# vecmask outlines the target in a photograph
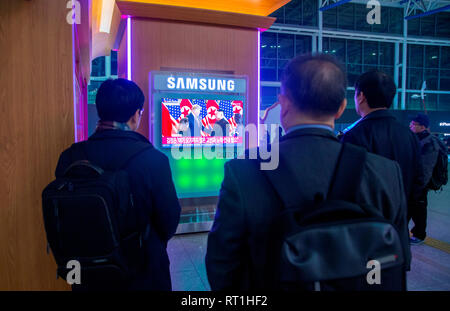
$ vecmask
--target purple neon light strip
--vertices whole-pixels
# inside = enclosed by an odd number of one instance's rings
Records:
[[[258,57],[257,61],[258,61],[257,69],[258,71],[258,80],[257,84],[258,88],[257,103],[257,110],[258,108],[257,115],[257,138],[258,140],[257,145],[259,148],[260,143],[260,139],[259,135],[260,135],[259,131],[260,127],[260,101],[260,93],[261,89],[260,80],[260,63],[261,65],[260,57],[261,47],[260,43],[261,37],[261,32],[259,28],[258,31],[258,45],[257,49]]]
[[[75,37],[75,23],[73,23],[72,26],[72,53],[73,53],[72,57],[73,65],[72,63],[73,71],[73,98],[74,118],[74,135],[75,143],[79,141],[77,128],[78,128],[77,123],[77,106],[76,85],[76,78],[77,80],[76,73],[76,53],[75,44],[76,46]]]
[[[132,44],[131,33],[131,17],[128,17],[127,20],[127,78],[128,80],[132,80],[132,67],[131,69],[132,63],[131,48]]]

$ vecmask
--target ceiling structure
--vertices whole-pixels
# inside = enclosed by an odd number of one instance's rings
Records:
[[[206,9],[210,10],[227,12],[242,13],[250,15],[267,16],[292,0],[181,0],[85,0],[91,2],[91,34],[92,38],[91,55],[91,59],[104,55],[108,55],[112,49],[116,47],[117,43],[115,39],[121,27],[122,16],[116,2],[135,2]],[[382,6],[399,7],[404,8],[404,16],[405,20],[409,20],[438,13],[445,11],[450,11],[450,0],[356,0],[318,0],[320,3],[320,11],[324,11],[350,2],[354,3],[367,4],[379,2]]]
[[[254,15],[263,16],[267,16],[292,0],[121,0],[122,2],[126,1],[153,4],[168,5],[173,6],[194,8],[203,9],[226,12]]]
[[[378,2],[383,6],[384,5],[397,7],[401,7],[405,8],[404,16],[405,20],[409,20],[434,14],[446,11],[450,11],[450,1],[446,0],[398,0],[358,1],[354,0],[353,2],[358,3],[363,3],[369,5],[373,2],[374,4]],[[320,11],[325,11],[339,6],[352,1],[353,0],[321,0]]]

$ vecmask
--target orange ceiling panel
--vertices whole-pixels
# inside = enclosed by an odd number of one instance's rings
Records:
[[[122,1],[146,3],[151,4],[169,5],[173,6],[195,8],[219,11],[225,12],[238,13],[262,16],[267,16],[292,0],[122,0]]]

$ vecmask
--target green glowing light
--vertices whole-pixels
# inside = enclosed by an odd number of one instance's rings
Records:
[[[176,179],[176,185],[177,183],[180,187],[181,188],[187,188],[189,187],[191,183],[191,179],[189,175],[182,175]]]
[[[178,197],[190,197],[205,196],[218,195],[223,178],[224,170],[224,165],[227,159],[213,159],[209,160],[205,158],[201,159],[183,159],[175,160],[168,154],[172,171],[172,174]]]
[[[207,175],[203,174],[202,175],[198,175],[196,178],[196,183],[197,187],[202,188],[204,188],[208,186],[208,179]]]
[[[190,161],[192,160],[184,159],[178,159],[180,160],[176,160],[176,162],[175,162],[178,167],[179,168],[183,170],[188,169],[190,165]]]
[[[205,169],[208,165],[208,160],[204,159],[200,159],[202,160],[195,160],[195,167],[198,169]]]

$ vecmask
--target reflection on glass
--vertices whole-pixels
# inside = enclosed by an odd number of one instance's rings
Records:
[[[364,44],[363,52],[364,60],[364,64],[375,65],[378,63],[378,43],[376,42],[369,42],[365,41]]]
[[[277,58],[277,34],[275,33],[265,32],[261,34],[261,58]]]
[[[294,35],[286,34],[278,34],[278,44],[277,46],[279,50],[278,53],[278,57],[281,59],[290,59],[294,57]]]

